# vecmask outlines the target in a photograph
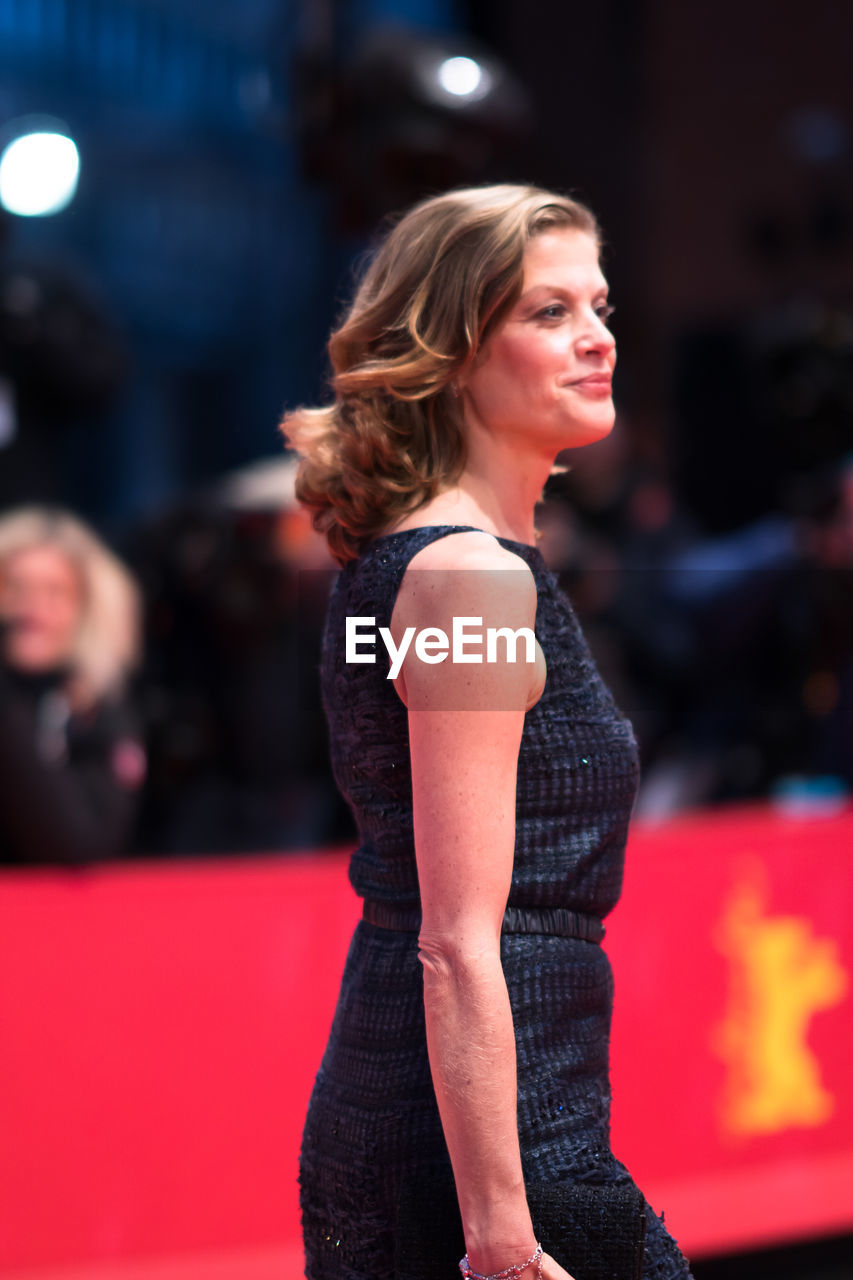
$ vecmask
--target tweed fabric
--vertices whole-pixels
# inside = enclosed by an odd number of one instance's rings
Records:
[[[300,1194],[308,1280],[393,1280],[397,1206],[403,1179],[447,1170],[447,1155],[430,1076],[425,1036],[422,977],[415,933],[390,930],[361,920],[353,934],[328,1044],[315,1082],[303,1136],[300,1164]],[[500,537],[501,545],[525,559],[538,585],[535,630],[548,666],[544,692],[525,718],[518,759],[515,852],[509,906],[526,909],[559,907],[605,917],[621,893],[627,830],[638,782],[638,752],[633,732],[597,671],[571,605],[536,547]],[[610,1150],[609,1042],[614,977],[602,945],[579,938],[514,933],[502,935],[501,954],[513,1015],[518,1063],[518,1127],[526,1181],[631,1183],[631,1174]],[[337,575],[329,600],[321,653],[321,687],[335,780],[352,809],[360,837],[348,873],[360,896],[414,908],[419,905],[413,829],[406,709],[386,676],[389,662],[378,644],[375,665],[345,663],[345,617],[374,617],[375,627],[388,626],[400,584],[412,556],[435,539],[473,527],[439,524],[378,537]],[[659,1218],[648,1205],[642,1280],[683,1280],[690,1275],[686,1260]]]
[[[575,1280],[640,1280],[643,1263],[646,1216],[645,1198],[633,1183],[597,1185],[586,1183],[557,1184],[527,1181],[526,1190],[535,1236],[545,1252],[556,1259],[571,1259],[571,1273]],[[413,1177],[402,1186],[396,1246],[396,1280],[433,1280],[437,1276],[452,1276],[461,1256],[466,1252],[453,1175],[432,1179]],[[435,1222],[442,1222],[442,1232],[435,1232]]]

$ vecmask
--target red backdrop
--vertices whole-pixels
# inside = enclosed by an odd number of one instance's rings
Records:
[[[295,1174],[299,1134],[358,905],[346,881],[346,855],[343,851],[318,856],[120,864],[73,873],[5,871],[0,883],[0,1275],[21,1280],[268,1280],[301,1276]],[[695,815],[631,834],[623,899],[608,919],[606,942],[617,980],[612,1053],[613,1146],[689,1256],[853,1227],[853,815],[794,822],[753,807]]]

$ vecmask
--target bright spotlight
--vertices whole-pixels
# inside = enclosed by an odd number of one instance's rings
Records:
[[[491,85],[491,78],[485,68],[473,58],[465,56],[454,56],[443,59],[437,70],[437,77],[440,85],[447,93],[457,97],[471,100],[481,98],[488,92]]]
[[[32,131],[17,137],[7,145],[0,156],[0,202],[8,212],[21,216],[45,216],[58,213],[70,203],[76,191],[80,165],[78,149],[71,138],[58,132]]]

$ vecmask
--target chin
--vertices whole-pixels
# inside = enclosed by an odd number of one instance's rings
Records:
[[[612,408],[606,413],[602,413],[597,420],[591,418],[581,422],[574,421],[570,429],[562,436],[558,446],[560,451],[583,447],[597,442],[607,437],[612,431],[615,424],[615,412]]]
[[[9,666],[21,671],[35,674],[39,672],[48,670],[59,664],[60,658],[51,653],[38,649],[30,649],[22,647],[17,649],[12,648],[6,652],[6,660]]]

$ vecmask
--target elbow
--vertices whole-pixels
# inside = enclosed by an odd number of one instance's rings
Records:
[[[443,988],[476,981],[479,977],[492,971],[495,965],[500,965],[500,929],[465,927],[439,929],[423,926],[418,936],[418,953],[423,972],[425,988]]]
[[[454,950],[451,942],[441,938],[422,932],[418,936],[418,956],[422,968],[425,988],[444,985],[453,980],[455,970],[454,959]]]

